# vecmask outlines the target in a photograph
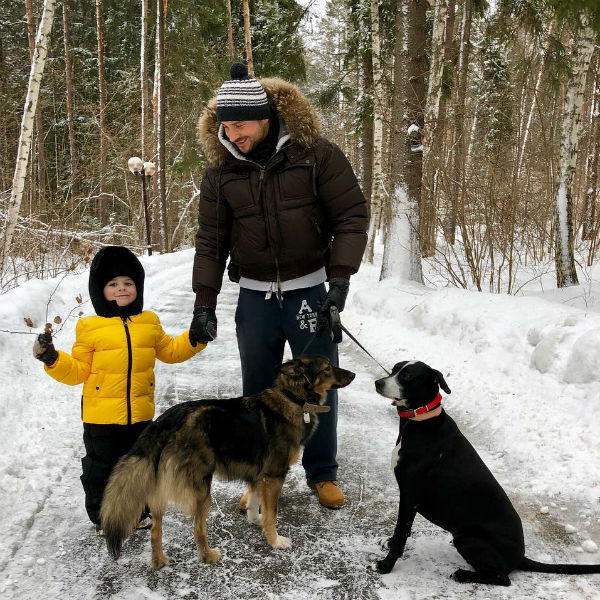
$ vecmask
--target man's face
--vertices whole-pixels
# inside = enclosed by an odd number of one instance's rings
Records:
[[[230,141],[243,153],[248,153],[259,143],[266,138],[269,128],[269,119],[261,120],[235,121],[222,121],[225,133]]]

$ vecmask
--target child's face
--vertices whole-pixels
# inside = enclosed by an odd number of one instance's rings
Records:
[[[118,276],[108,281],[103,290],[104,296],[107,301],[116,301],[119,307],[126,306],[133,302],[137,296],[137,292],[135,282],[130,277],[124,276]]]

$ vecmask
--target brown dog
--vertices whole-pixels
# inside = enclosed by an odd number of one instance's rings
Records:
[[[276,528],[277,501],[287,472],[318,423],[316,413],[330,410],[324,405],[328,390],[347,386],[355,377],[352,372],[333,366],[327,358],[318,356],[294,359],[283,364],[272,388],[252,396],[220,400],[216,399],[186,402],[170,408],[145,430],[129,453],[120,459],[111,476],[104,495],[101,511],[101,522],[109,552],[116,559],[120,554],[123,541],[133,529],[144,507],[148,505],[153,519],[151,535],[153,569],[159,569],[169,562],[162,549],[162,519],[169,502],[174,502],[194,517],[194,536],[202,562],[213,563],[220,559],[220,550],[208,546],[206,520],[211,507],[210,490],[213,475],[247,482],[250,490],[248,518],[251,522],[260,523],[268,543],[274,548],[282,549],[292,547],[289,539],[278,535]]]

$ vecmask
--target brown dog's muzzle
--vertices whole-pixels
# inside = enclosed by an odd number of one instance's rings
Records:
[[[353,381],[355,377],[355,373],[348,370],[342,369],[338,367],[333,367],[334,371],[335,378],[335,382],[331,389],[335,389],[345,387]]]

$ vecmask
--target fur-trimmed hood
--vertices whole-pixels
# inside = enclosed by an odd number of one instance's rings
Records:
[[[315,144],[321,134],[319,118],[314,108],[304,94],[295,85],[278,78],[268,78],[259,80],[265,91],[270,105],[275,108],[285,123],[292,142],[303,148],[309,148]],[[210,167],[220,166],[226,159],[228,151],[218,138],[219,124],[216,117],[216,96],[209,101],[198,122],[198,136],[201,147],[208,161]]]

